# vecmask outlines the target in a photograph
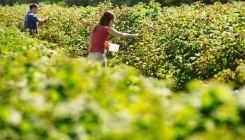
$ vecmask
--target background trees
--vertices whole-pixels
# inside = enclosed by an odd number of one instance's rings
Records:
[[[15,4],[16,3],[22,4],[27,3],[31,3],[35,2],[36,3],[43,2],[50,3],[54,3],[58,5],[65,5],[70,6],[74,5],[79,6],[86,6],[90,5],[91,6],[95,6],[102,2],[106,1],[104,0],[0,0],[0,4],[3,5],[9,5],[11,6]],[[185,3],[189,4],[200,0],[156,0],[154,1],[158,2],[164,6],[182,5],[180,4]],[[134,5],[140,2],[147,3],[148,3],[152,0],[110,0],[113,4],[118,5],[126,4],[130,6]],[[218,0],[201,0],[204,2],[208,4],[212,3]],[[220,1],[224,3],[230,1],[228,0],[219,0]],[[243,0],[241,1],[245,1],[245,0]]]

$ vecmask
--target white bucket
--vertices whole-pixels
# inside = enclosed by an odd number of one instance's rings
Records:
[[[109,46],[109,51],[118,52],[119,48],[119,45],[117,44],[110,43]]]

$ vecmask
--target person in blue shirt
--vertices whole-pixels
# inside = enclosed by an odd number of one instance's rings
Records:
[[[24,26],[25,31],[28,30],[29,30],[31,35],[33,33],[37,33],[39,32],[38,27],[38,25],[42,24],[48,21],[49,19],[49,17],[45,17],[47,18],[40,20],[42,19],[38,19],[40,18],[36,15],[38,11],[38,5],[35,3],[31,3],[30,6],[30,11],[25,15]]]

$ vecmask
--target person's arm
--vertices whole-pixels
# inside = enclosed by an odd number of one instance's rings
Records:
[[[38,23],[39,25],[44,23],[48,21],[49,19],[49,17],[44,18],[46,19],[40,20],[39,18]]]
[[[109,28],[108,32],[112,35],[117,37],[126,38],[136,38],[140,35],[136,34],[132,34],[120,32],[112,28]]]

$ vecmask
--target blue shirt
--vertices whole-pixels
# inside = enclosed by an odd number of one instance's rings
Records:
[[[32,32],[34,31],[34,32],[38,33],[38,24],[37,23],[39,19],[34,13],[28,12],[25,17],[24,26],[25,30],[28,29]]]

